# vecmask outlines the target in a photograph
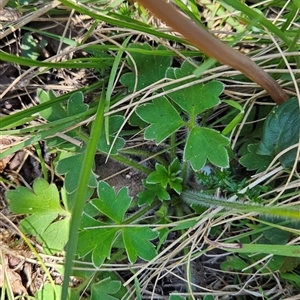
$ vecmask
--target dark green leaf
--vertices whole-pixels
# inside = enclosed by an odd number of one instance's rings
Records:
[[[153,55],[145,54],[136,52],[132,52],[131,56],[135,63],[137,70],[138,74],[132,73],[127,73],[121,76],[120,80],[123,85],[128,87],[129,92],[133,92],[136,79],[137,83],[136,90],[140,90],[154,83],[159,80],[165,78],[165,73],[167,69],[171,63],[171,57],[161,56],[155,55],[155,49],[152,48],[146,43],[142,45],[140,44],[133,44],[129,45],[129,48],[145,50],[152,50]],[[128,57],[128,62],[134,71],[134,65],[130,57]],[[166,48],[160,45],[157,49],[159,50],[163,50]]]
[[[27,32],[23,35],[22,39],[21,48],[21,57],[33,59],[31,60],[37,60],[37,59],[40,55],[43,49],[43,48],[47,46],[47,41],[43,39],[40,41],[36,42],[31,33]]]
[[[151,172],[147,178],[146,182],[152,184],[160,183],[164,189],[165,187],[166,189],[169,179],[169,175],[166,168],[160,164],[157,163],[155,166],[156,171]]]
[[[257,172],[261,172],[267,169],[272,160],[272,157],[267,155],[263,155],[257,154],[258,144],[251,144],[247,146],[249,153],[246,154],[241,157],[239,161],[240,161],[241,165],[242,165],[247,168],[247,170],[251,171],[253,170],[257,170]]]
[[[82,92],[77,92],[73,94],[72,94],[68,100],[67,103],[67,110],[68,116],[70,116],[75,115],[88,110],[88,105],[84,103],[84,97]]]
[[[299,110],[299,106],[297,98],[293,97],[286,102],[277,107],[274,108],[268,116],[265,122],[264,127],[262,140],[259,145],[257,153],[261,155],[268,155],[274,157],[282,151],[291,146],[295,144],[299,143],[300,125]],[[296,155],[297,149],[295,148],[282,155],[279,159],[283,166],[284,167],[291,167],[296,159]]]

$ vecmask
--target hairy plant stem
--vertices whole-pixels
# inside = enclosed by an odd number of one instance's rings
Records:
[[[222,207],[227,210],[234,210],[238,213],[244,212],[256,213],[269,216],[280,218],[286,218],[284,219],[300,222],[299,205],[292,208],[289,208],[277,206],[268,206],[256,205],[251,203],[247,203],[239,201],[229,201],[225,199],[218,198],[201,192],[189,191],[184,191],[181,195],[182,200],[190,205],[195,205],[207,207]]]
[[[174,6],[168,3],[164,0],[136,0],[139,2],[150,10],[159,18],[174,29],[180,33],[203,53],[215,59],[224,64],[228,65],[241,72],[250,79],[258,84],[265,89],[276,103],[280,104],[289,99],[288,96],[279,85],[274,78],[273,78],[246,56],[226,45],[203,29],[177,10]]]

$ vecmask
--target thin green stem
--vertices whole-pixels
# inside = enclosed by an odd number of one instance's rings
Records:
[[[90,139],[88,146],[85,153],[80,172],[78,178],[78,188],[75,193],[76,203],[73,208],[70,226],[69,238],[68,243],[66,247],[66,258],[65,265],[64,280],[62,290],[62,295],[61,300],[66,300],[68,296],[69,279],[72,273],[73,260],[75,252],[77,247],[78,237],[78,229],[80,225],[82,212],[86,198],[86,191],[90,175],[94,161],[94,157],[96,152],[98,141],[102,131],[104,120],[105,97],[104,96],[104,85],[103,87],[101,97],[99,101],[96,117],[92,125]]]

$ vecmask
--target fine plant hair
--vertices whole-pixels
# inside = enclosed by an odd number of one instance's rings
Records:
[[[228,199],[215,197],[204,193],[199,191],[188,190],[190,191],[184,191],[181,195],[182,200],[186,203],[190,205],[202,206],[211,208],[214,207],[222,207],[226,210],[236,210],[236,212],[244,212],[257,213],[263,216],[277,218],[284,220],[291,221],[296,223],[300,223],[299,210],[300,209],[299,205],[293,208],[277,207],[270,206],[268,207],[262,205],[258,205],[250,202],[234,201],[229,201]]]

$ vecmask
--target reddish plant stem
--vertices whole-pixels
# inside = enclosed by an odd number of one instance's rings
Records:
[[[243,74],[266,90],[272,98],[278,105],[289,99],[287,95],[274,78],[273,78],[256,64],[248,57],[231,48],[210,34],[205,30],[194,23],[188,18],[181,13],[172,5],[163,0],[136,0],[155,14],[159,18],[182,35],[201,51],[205,54],[215,59],[223,64],[228,65],[237,70],[241,71]]]

